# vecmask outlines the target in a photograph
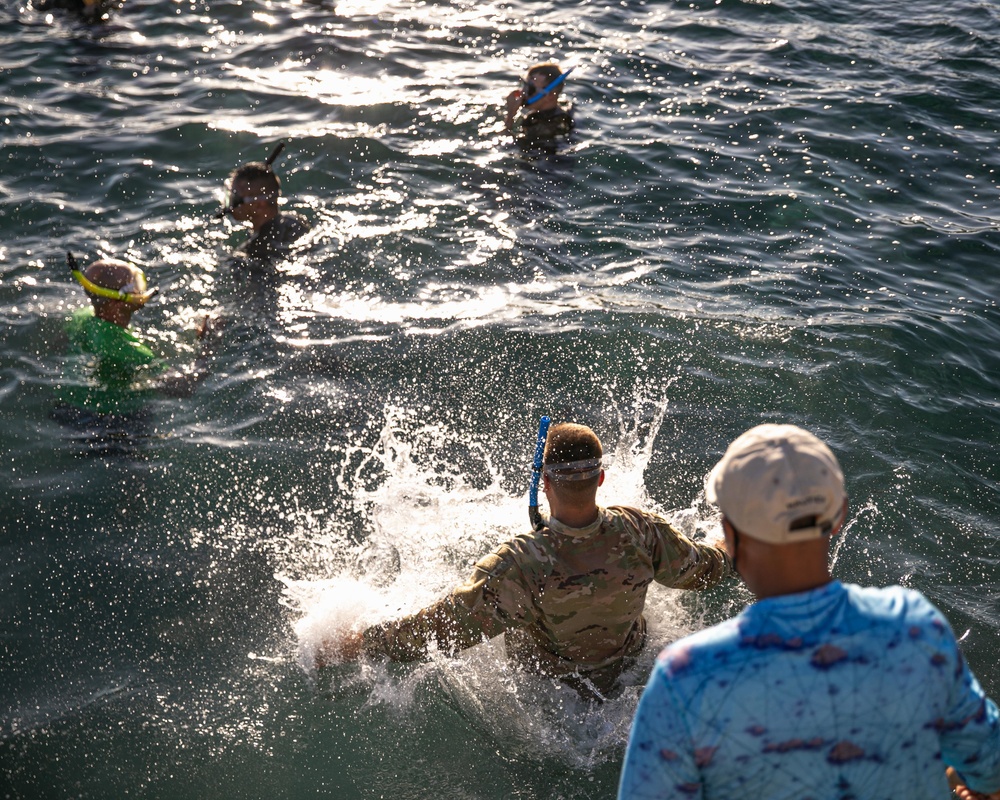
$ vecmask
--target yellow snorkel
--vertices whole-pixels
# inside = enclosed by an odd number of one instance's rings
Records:
[[[88,279],[80,269],[77,261],[71,252],[67,252],[67,263],[75,280],[82,286],[88,294],[107,299],[119,301],[138,306],[142,306],[154,296],[159,293],[158,289],[147,290],[144,275],[140,269],[137,280],[119,289],[112,289],[100,286]]]

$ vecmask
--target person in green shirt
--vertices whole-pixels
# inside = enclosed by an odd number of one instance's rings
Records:
[[[75,311],[67,323],[69,346],[63,377],[58,387],[58,404],[51,415],[58,421],[93,433],[144,434],[149,426],[147,405],[150,398],[158,394],[176,397],[188,397],[206,374],[204,350],[193,370],[185,372],[171,369],[130,327],[132,316],[157,293],[148,289],[143,272],[132,264],[114,259],[97,260],[81,271],[70,254],[67,259],[74,276],[87,293],[92,305]],[[197,331],[202,340],[213,327],[207,317]]]

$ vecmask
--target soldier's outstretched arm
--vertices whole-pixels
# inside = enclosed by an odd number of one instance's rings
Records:
[[[690,539],[675,528],[666,520],[654,523],[655,534],[653,548],[653,558],[656,581],[671,588],[702,590],[710,588],[733,575],[732,562],[725,550],[720,546]]]

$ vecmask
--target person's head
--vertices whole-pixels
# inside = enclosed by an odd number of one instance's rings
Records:
[[[93,305],[97,317],[126,328],[133,313],[145,304],[155,292],[148,292],[144,273],[137,267],[124,261],[113,259],[102,259],[93,262],[85,268],[77,279],[84,287]]]
[[[709,501],[717,504],[722,513],[727,546],[740,573],[751,589],[760,596],[785,592],[771,590],[776,586],[792,586],[816,581],[820,571],[829,579],[827,557],[830,540],[844,522],[847,501],[842,471],[836,458],[828,446],[812,434],[794,425],[764,424],[750,429],[733,442],[706,479],[706,495]]]
[[[558,423],[549,429],[543,455],[543,474],[545,481],[545,490],[568,500],[593,497],[598,486],[603,482],[604,474],[601,464],[603,453],[601,442],[591,429],[584,425],[573,423]]]
[[[35,4],[39,10],[60,9],[68,9],[77,13],[82,22],[89,24],[101,24],[109,22],[112,12],[119,10],[123,4],[123,0],[38,0]]]
[[[563,74],[558,64],[552,62],[538,63],[529,68],[523,80],[522,92],[526,100],[538,93]],[[534,103],[532,108],[539,109],[546,109],[557,105],[559,95],[562,89],[562,84]]]
[[[81,6],[80,13],[85,22],[92,24],[100,22],[105,23],[109,21],[112,11],[120,10],[123,4],[122,0],[81,0]]]
[[[250,222],[256,230],[279,214],[280,180],[269,164],[262,162],[251,162],[241,166],[230,174],[228,182],[228,197],[225,209],[235,220],[242,222]]]

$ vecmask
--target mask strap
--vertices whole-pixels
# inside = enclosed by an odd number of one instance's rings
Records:
[[[71,252],[67,252],[67,263],[75,280],[90,294],[102,298],[124,302],[135,305],[143,305],[160,291],[155,289],[141,294],[121,291],[100,286],[88,279],[79,268],[79,264]]]

